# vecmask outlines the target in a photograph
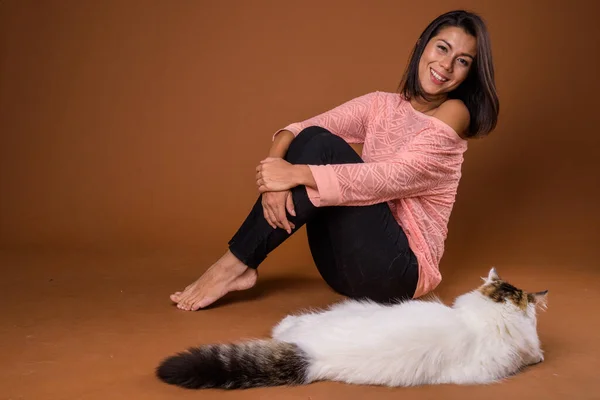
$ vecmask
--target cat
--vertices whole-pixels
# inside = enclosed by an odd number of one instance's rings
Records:
[[[228,344],[210,344],[193,348],[164,359],[155,370],[157,377],[164,382],[191,389],[210,388],[233,389],[287,385],[300,385],[325,380],[357,384],[395,387],[434,384],[488,384],[507,378],[527,366],[542,362],[544,358],[537,332],[537,310],[547,308],[547,292],[528,293],[501,279],[493,267],[479,287],[456,298],[451,308],[437,299],[430,301],[415,299],[385,305],[366,300],[345,300],[320,311],[287,316],[272,329],[272,339],[257,339]]]

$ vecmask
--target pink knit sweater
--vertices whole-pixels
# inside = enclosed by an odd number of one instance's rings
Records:
[[[448,222],[454,204],[461,173],[463,154],[467,148],[467,141],[461,138],[451,127],[440,120],[417,111],[398,93],[374,92],[353,99],[329,111],[304,121],[291,124],[275,133],[287,130],[296,135],[307,126],[320,126],[341,137],[348,143],[364,143],[362,157],[365,163],[329,165],[309,165],[317,185],[317,189],[307,188],[308,196],[316,207],[330,206],[369,205],[381,202],[387,202],[395,218],[407,235],[409,243],[419,262],[419,281],[414,297],[419,297],[435,289],[441,281],[439,265],[444,249]]]

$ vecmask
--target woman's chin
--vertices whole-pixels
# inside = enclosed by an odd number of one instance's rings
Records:
[[[432,90],[427,88],[428,89],[424,89],[424,92],[426,96],[432,99],[434,99],[442,97],[446,95],[447,91],[443,89],[440,88],[436,90]]]

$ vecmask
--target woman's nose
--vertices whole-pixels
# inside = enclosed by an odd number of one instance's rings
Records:
[[[451,71],[452,65],[452,61],[451,57],[445,57],[440,61],[440,65],[445,69],[448,71]]]

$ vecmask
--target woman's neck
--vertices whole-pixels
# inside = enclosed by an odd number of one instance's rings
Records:
[[[427,115],[431,114],[435,110],[447,99],[446,95],[440,97],[430,101],[428,101],[422,98],[414,98],[410,100],[411,105],[415,110]]]

